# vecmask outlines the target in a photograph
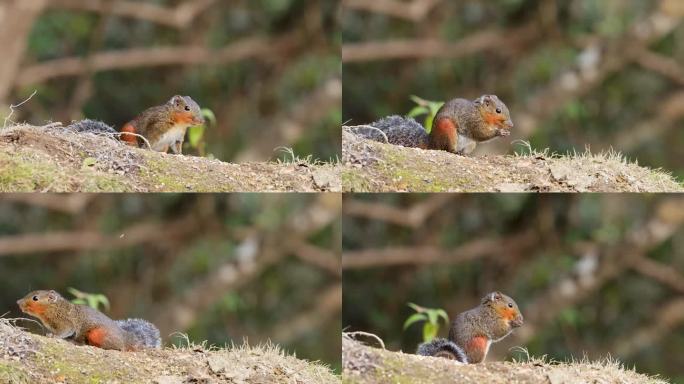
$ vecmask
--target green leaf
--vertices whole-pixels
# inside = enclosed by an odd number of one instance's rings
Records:
[[[416,104],[420,106],[425,106],[426,104],[426,100],[423,99],[416,95],[410,95],[409,98]]]
[[[403,330],[405,330],[411,325],[417,322],[426,320],[426,318],[425,314],[421,313],[414,313],[406,320],[403,326]]]
[[[422,106],[417,106],[412,109],[409,112],[406,116],[409,117],[414,117],[428,113],[428,109],[426,107]]]
[[[450,323],[449,322],[449,318],[448,315],[445,310],[441,309],[436,309],[436,312],[438,316],[443,318],[446,324]]]
[[[200,110],[204,118],[209,121],[210,125],[212,126],[216,125],[216,119],[215,115],[212,110],[211,110],[207,108],[204,108]]]
[[[428,107],[432,116],[435,116],[439,110],[444,104],[444,102],[431,102],[433,101],[429,102]]]
[[[87,304],[86,300],[82,299],[76,299],[72,300],[72,303],[76,304],[87,305]]]
[[[424,123],[424,127],[428,134],[431,130],[434,117],[435,116],[429,115],[428,115],[425,120]]]
[[[423,327],[423,340],[424,342],[428,342],[434,339],[436,336],[438,332],[438,328],[437,326],[430,323],[425,323]]]
[[[193,126],[188,129],[188,137],[191,147],[196,148],[202,139],[204,134],[205,129],[205,125],[196,125],[198,126]]]
[[[416,311],[416,312],[421,313],[425,312],[425,308],[418,305],[414,303],[409,302],[407,305]]]
[[[427,311],[427,313],[428,319],[430,324],[437,326],[438,326],[438,316],[435,310],[431,309]]]

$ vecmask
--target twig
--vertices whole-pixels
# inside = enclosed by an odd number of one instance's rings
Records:
[[[344,335],[352,339],[356,340],[356,336],[365,336],[374,339],[379,343],[382,348],[382,349],[386,349],[385,345],[382,339],[378,336],[374,334],[366,332],[360,331],[357,331],[353,332],[345,332]]]
[[[14,113],[14,109],[19,107],[21,106],[30,100],[37,92],[37,90],[34,90],[32,94],[26,99],[20,103],[16,105],[10,105],[9,110],[10,108],[10,112],[9,115],[5,117],[4,121],[3,128],[7,128],[7,123],[8,121]]]

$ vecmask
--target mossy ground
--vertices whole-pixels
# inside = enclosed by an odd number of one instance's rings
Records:
[[[169,192],[300,191],[304,192],[341,191],[340,165],[313,162],[299,159],[284,163],[270,162],[234,164],[200,157],[164,154],[148,150],[129,147],[111,138],[90,134],[81,134],[58,127],[37,127],[25,125],[18,125],[0,130],[0,192],[28,192],[32,191],[61,192]]]
[[[632,370],[628,370],[616,361],[608,359],[599,362],[577,361],[562,363],[551,363],[541,359],[530,358],[522,362],[498,362],[475,364],[464,364],[441,358],[425,357],[366,346],[345,336],[343,340],[343,367],[342,382],[346,384],[417,383],[469,383],[478,384],[482,383],[501,384],[515,383],[524,384],[612,383],[631,384],[666,384],[667,381],[639,374]]]
[[[342,186],[344,192],[684,192],[684,186],[668,174],[659,170],[652,170],[627,161],[617,153],[557,155],[530,150],[528,155],[467,157],[444,152],[402,147],[368,140],[354,134],[345,127],[343,131],[342,166]]]
[[[340,378],[332,373],[329,368],[314,362],[307,362],[285,354],[273,345],[252,347],[245,345],[225,349],[207,348],[201,345],[191,345],[186,348],[180,348],[131,352],[110,351],[88,346],[76,346],[64,340],[49,338],[29,333],[14,326],[6,319],[0,319],[0,383],[74,383],[224,383],[339,383]]]

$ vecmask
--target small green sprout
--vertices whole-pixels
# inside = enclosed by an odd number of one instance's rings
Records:
[[[431,129],[434,118],[439,110],[444,104],[444,102],[438,101],[432,101],[421,98],[415,95],[411,95],[410,98],[413,102],[417,104],[406,116],[414,118],[423,115],[427,115],[425,119],[423,124],[427,132],[429,133]]]
[[[105,295],[101,294],[96,294],[83,292],[71,287],[67,289],[75,298],[71,301],[75,304],[82,304],[87,305],[92,308],[99,310],[99,306],[101,305],[107,310],[109,310],[110,306],[109,300]]]
[[[450,322],[446,311],[440,308],[428,308],[422,307],[413,303],[408,303],[408,305],[416,312],[407,318],[402,329],[406,330],[410,326],[415,323],[423,321],[423,342],[428,342],[432,340],[437,336],[440,326],[439,321],[441,317],[446,325]]]

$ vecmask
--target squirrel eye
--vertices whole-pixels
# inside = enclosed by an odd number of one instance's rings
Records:
[[[508,303],[508,307],[511,308],[513,308],[513,304],[512,303]]]
[[[501,109],[499,107],[498,109],[497,107],[496,112],[500,114],[501,113]]]
[[[38,297],[37,296],[33,296],[32,299],[34,301],[38,301]]]
[[[190,111],[190,107],[186,105],[184,109],[187,111]]]

